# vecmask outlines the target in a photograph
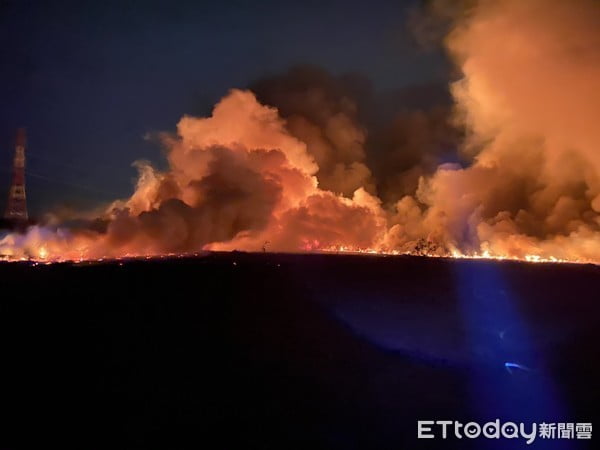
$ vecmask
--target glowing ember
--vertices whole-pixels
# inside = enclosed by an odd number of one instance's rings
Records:
[[[40,247],[38,252],[39,258],[39,259],[44,260],[48,257],[48,252],[46,248],[42,246],[43,247]]]

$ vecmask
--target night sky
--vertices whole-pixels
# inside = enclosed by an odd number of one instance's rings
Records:
[[[426,51],[418,46],[407,25],[409,15],[417,1],[380,1],[358,2],[336,1],[263,2],[142,1],[48,1],[0,0],[1,79],[0,84],[0,171],[0,202],[2,206],[10,181],[9,172],[13,152],[12,143],[15,128],[25,125],[28,133],[28,163],[27,190],[30,213],[40,214],[58,206],[87,207],[131,194],[136,173],[130,163],[141,158],[161,164],[161,150],[156,141],[143,138],[155,131],[172,131],[182,114],[207,114],[214,103],[232,87],[244,87],[263,77],[280,73],[297,64],[314,64],[334,74],[359,73],[369,78],[375,90],[381,92],[429,82],[443,82],[446,64],[438,51]]]

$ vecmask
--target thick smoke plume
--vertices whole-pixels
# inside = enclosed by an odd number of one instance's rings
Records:
[[[596,124],[600,111],[600,5],[592,0],[564,1],[556,0],[511,0],[501,1],[482,0],[471,5],[458,20],[446,40],[448,49],[465,77],[452,85],[458,119],[465,125],[468,134],[461,151],[473,160],[467,168],[452,166],[440,167],[433,177],[423,179],[414,199],[403,199],[398,211],[405,216],[413,211],[415,219],[437,240],[466,251],[488,251],[493,254],[522,256],[529,254],[570,259],[600,259],[600,129]],[[413,210],[417,202],[427,206],[422,215]]]
[[[449,86],[455,103],[453,110],[442,104],[417,110],[399,105],[394,114],[381,121],[379,104],[368,84],[357,78],[333,77],[316,69],[303,68],[253,84],[250,90],[233,90],[219,102],[209,118],[182,117],[174,135],[163,135],[170,168],[162,173],[145,163],[137,164],[140,174],[135,193],[129,199],[115,202],[97,221],[103,226],[85,230],[34,228],[24,235],[10,235],[0,242],[0,253],[16,258],[70,259],[195,252],[200,250],[297,251],[324,250],[365,250],[452,255],[486,255],[502,257],[600,261],[600,128],[595,123],[600,114],[600,5],[592,0],[563,1],[559,0],[472,0],[454,17],[445,44],[462,77]]]
[[[385,218],[377,199],[361,188],[356,189],[350,199],[319,188],[315,175],[319,169],[314,157],[307,151],[307,144],[291,135],[276,109],[260,104],[250,91],[232,90],[214,109],[210,118],[183,117],[177,126],[177,135],[164,137],[168,152],[169,171],[162,173],[143,163],[138,165],[140,175],[136,190],[130,199],[115,203],[108,212],[106,232],[49,233],[36,227],[25,236],[12,235],[3,240],[3,253],[24,257],[90,258],[190,252],[205,249],[238,249],[258,251],[264,248],[293,251],[345,246],[360,248],[376,247],[385,232]]]

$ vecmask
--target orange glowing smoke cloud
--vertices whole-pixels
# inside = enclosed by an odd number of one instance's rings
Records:
[[[600,118],[600,4],[592,0],[563,1],[559,0],[481,0],[473,4],[456,22],[445,42],[465,77],[451,86],[457,105],[457,118],[466,126],[467,136],[462,151],[473,159],[469,167],[442,166],[432,177],[422,180],[415,196],[403,199],[398,203],[399,240],[427,232],[439,241],[463,251],[520,257],[535,255],[571,260],[600,260],[600,127],[596,124]]]
[[[364,160],[365,131],[356,127],[346,115],[330,116],[323,137],[316,127],[299,117],[284,121],[276,109],[259,103],[250,91],[233,90],[214,107],[211,118],[182,117],[175,136],[164,137],[170,169],[162,173],[145,164],[138,164],[140,175],[135,193],[127,200],[115,202],[102,218],[109,222],[106,232],[32,229],[25,235],[9,235],[0,242],[0,253],[12,259],[25,258],[56,260],[167,254],[214,250],[282,251],[339,250],[416,253],[444,256],[481,256],[533,260],[600,261],[600,93],[600,7],[592,0],[563,1],[557,0],[481,0],[473,3],[457,18],[445,42],[464,77],[451,86],[456,103],[455,121],[468,132],[459,152],[471,162],[466,166],[443,164],[433,174],[421,176],[417,189],[412,195],[397,195],[394,205],[385,205],[375,196],[371,173]],[[342,163],[334,158],[331,141],[334,145]]]
[[[291,135],[275,109],[259,104],[251,92],[234,90],[215,107],[211,118],[183,117],[179,123],[177,136],[167,138],[169,171],[161,173],[144,164],[139,165],[140,175],[136,191],[129,200],[114,203],[107,214],[110,221],[106,233],[51,233],[39,228],[31,229],[26,236],[10,235],[0,243],[2,253],[12,258],[79,259],[192,252],[203,249],[240,250],[259,251],[268,240],[269,249],[295,251],[348,245],[358,248],[377,247],[386,230],[385,217],[377,199],[361,189],[355,191],[351,199],[318,188],[318,182],[314,174],[319,170],[305,144]]]

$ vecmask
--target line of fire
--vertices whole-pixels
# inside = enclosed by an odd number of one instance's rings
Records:
[[[592,258],[565,258],[542,255],[535,253],[521,255],[497,254],[486,250],[467,253],[440,243],[436,239],[420,237],[402,250],[371,247],[360,247],[341,245],[325,245],[317,240],[303,239],[300,245],[291,249],[291,252],[367,254],[386,255],[403,255],[476,259],[505,260],[517,260],[529,262],[554,263],[588,263],[597,264],[599,260]],[[0,220],[0,230],[11,232],[11,236],[26,235],[33,229],[43,225],[28,213],[26,186],[26,157],[27,137],[25,128],[16,129],[14,141],[14,156],[12,162],[10,182],[4,215]],[[17,257],[11,253],[0,252],[0,258],[9,261],[14,260],[47,261],[74,261],[131,258],[143,257],[148,258],[156,256],[164,257],[193,255],[204,250],[237,250],[237,248],[215,246],[206,248],[201,246],[183,251],[142,251],[129,252],[123,251],[116,255],[106,255],[101,253],[94,256],[86,256],[82,250],[73,256],[66,251],[64,255],[50,256],[46,245],[42,242],[33,249],[23,245],[22,254]],[[97,231],[102,235],[107,232],[107,225],[113,218],[100,217],[94,220],[79,222],[85,224],[79,229]],[[259,239],[254,249],[249,251],[266,253],[272,246],[267,234],[264,240]],[[143,191],[142,175],[137,187],[138,191]]]

